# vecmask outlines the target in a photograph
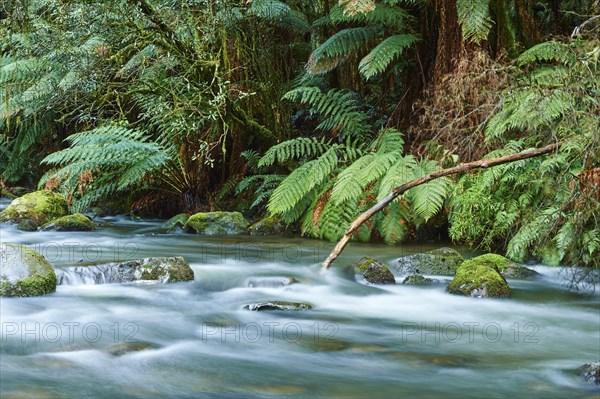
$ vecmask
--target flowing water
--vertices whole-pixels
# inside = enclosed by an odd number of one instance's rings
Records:
[[[443,284],[428,288],[396,286],[371,286],[355,282],[340,266],[366,254],[392,264],[394,258],[440,245],[393,247],[352,243],[343,253],[337,267],[324,275],[318,275],[319,265],[332,246],[319,241],[278,237],[211,237],[158,233],[158,222],[134,222],[125,217],[103,219],[104,225],[92,233],[21,232],[8,225],[0,225],[0,240],[26,244],[44,254],[63,278],[55,293],[41,298],[1,298],[0,395],[2,399],[26,397],[44,398],[275,397],[397,398],[402,397],[482,398],[531,397],[599,398],[598,388],[584,382],[573,369],[600,358],[600,314],[599,295],[568,292],[557,269],[535,266],[544,277],[532,282],[509,280],[515,296],[504,300],[481,300],[448,295]],[[153,256],[185,256],[195,272],[195,281],[170,285],[104,284],[72,272],[72,267]],[[246,304],[272,300],[303,302],[315,306],[312,310],[300,312],[252,312],[243,308]],[[287,278],[294,278],[295,284],[283,285]],[[474,255],[467,250],[456,248],[468,257]]]

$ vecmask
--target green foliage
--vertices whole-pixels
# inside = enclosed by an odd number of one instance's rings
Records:
[[[380,3],[364,0],[358,1],[353,0],[343,2],[331,8],[330,14],[315,21],[312,27],[337,27],[341,25],[345,27],[330,36],[312,52],[306,66],[308,72],[315,75],[328,73],[347,61],[355,54],[362,55],[367,52],[358,65],[359,73],[367,80],[384,73],[398,56],[417,41],[417,36],[412,33],[407,33],[405,22],[408,18],[408,13],[394,2]]]
[[[394,129],[382,129],[367,150],[350,142],[343,144],[328,144],[328,149],[313,159],[307,156],[307,152],[300,154],[304,162],[290,173],[273,192],[269,199],[268,208],[271,215],[280,215],[286,223],[301,221],[304,234],[314,237],[335,240],[339,239],[353,220],[362,212],[374,204],[377,199],[386,196],[396,185],[437,170],[435,162],[424,160],[417,162],[412,155],[404,155],[402,149],[403,141],[401,133]],[[375,231],[389,244],[404,240],[410,224],[419,224],[427,220],[441,210],[449,189],[447,181],[441,180],[408,191],[403,197],[395,201],[384,215],[375,219],[373,224],[362,229],[359,235],[367,240]],[[274,151],[265,155],[259,163],[272,165]],[[273,148],[293,148],[299,139],[277,145]]]
[[[324,131],[333,131],[342,140],[347,137],[358,138],[364,137],[371,129],[369,118],[365,113],[361,111],[359,103],[355,96],[352,92],[346,91],[330,90],[324,93],[317,87],[304,86],[292,90],[285,94],[283,98],[289,100],[309,105],[321,116],[322,120],[317,128]]]
[[[403,34],[391,36],[385,39],[374,48],[372,49],[370,53],[361,60],[359,64],[359,72],[368,80],[375,76],[379,75],[384,72],[395,59],[407,48],[413,45],[417,40],[416,36],[412,35]]]
[[[492,27],[493,23],[490,14],[490,0],[457,0],[458,19],[462,29],[462,33],[465,39],[471,41],[478,43],[486,39]]]
[[[75,211],[82,211],[99,199],[114,195],[120,191],[129,191],[141,186],[146,182],[149,175],[153,174],[154,179],[165,179],[168,183],[172,183],[167,175],[162,175],[173,158],[173,148],[164,148],[159,144],[150,141],[145,133],[116,126],[105,126],[93,130],[74,134],[67,138],[72,147],[54,153],[46,157],[42,162],[60,167],[57,171],[46,175],[40,182],[41,187],[51,179],[57,179],[65,195],[74,198],[72,206]],[[89,174],[86,184],[82,186],[81,177],[85,174]]]
[[[454,239],[475,243],[484,248],[505,247],[509,256],[522,262],[532,256],[542,260],[554,252],[562,263],[599,267],[600,253],[598,249],[600,206],[597,187],[600,153],[600,107],[597,100],[600,95],[600,67],[597,54],[600,44],[596,41],[576,41],[568,43],[550,42],[533,47],[517,59],[522,69],[504,95],[502,107],[490,121],[486,129],[486,140],[505,145],[504,149],[491,153],[489,157],[518,152],[527,148],[558,140],[564,143],[557,153],[547,157],[521,161],[493,168],[475,176],[469,175],[461,178],[452,197],[451,224],[450,235]]]

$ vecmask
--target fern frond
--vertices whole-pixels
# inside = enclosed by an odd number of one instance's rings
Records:
[[[441,210],[446,199],[449,193],[450,183],[447,178],[440,178],[413,188],[408,191],[407,196],[410,200],[411,210],[417,217],[427,221]],[[425,176],[434,171],[440,169],[435,161],[427,160],[422,160],[414,167],[413,172],[415,178]]]
[[[324,74],[334,69],[353,52],[362,48],[366,48],[376,37],[377,33],[374,29],[368,28],[348,28],[340,31],[328,38],[325,42],[315,49],[310,56],[306,66],[307,71],[314,75]]]
[[[462,29],[463,36],[466,40],[478,43],[486,39],[493,25],[493,22],[490,15],[490,0],[457,0],[458,21]]]
[[[353,137],[360,138],[367,134],[370,130],[369,116],[360,110],[360,106],[353,93],[346,91],[330,90],[323,94],[320,89],[316,87],[300,87],[286,93],[282,98],[310,105],[324,118],[316,128],[327,131],[336,131],[341,137]]]
[[[331,146],[330,142],[322,138],[320,139],[316,138],[302,137],[286,141],[271,147],[259,161],[257,165],[260,168],[270,166],[277,162],[281,163],[291,159],[297,159],[314,157],[322,154],[328,150]]]
[[[379,229],[381,232],[385,243],[389,245],[397,244],[405,239],[408,232],[407,222],[409,219],[409,210],[402,202],[395,200],[389,205],[385,211],[385,215],[379,224]]]
[[[518,57],[517,62],[521,67],[529,64],[549,62],[555,62],[567,66],[573,66],[577,60],[576,56],[573,52],[569,44],[567,44],[555,41],[548,41],[534,46],[523,53]]]
[[[285,214],[294,208],[305,197],[324,182],[336,168],[338,163],[338,159],[336,154],[337,146],[333,146],[318,158],[302,165],[293,171],[274,191],[269,200],[268,209],[271,215]]]
[[[368,80],[384,72],[395,59],[407,48],[411,46],[417,41],[417,37],[415,35],[407,34],[402,34],[389,37],[385,39],[369,52],[359,63],[359,72]]]

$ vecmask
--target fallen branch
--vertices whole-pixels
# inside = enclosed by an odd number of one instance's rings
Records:
[[[363,213],[355,219],[325,261],[323,262],[321,272],[324,272],[341,253],[353,235],[361,225],[375,214],[383,209],[397,197],[412,188],[429,182],[438,178],[480,168],[486,168],[534,157],[552,152],[558,149],[563,143],[556,143],[538,149],[526,151],[501,157],[481,160],[462,164],[449,168],[436,171],[424,176],[410,181],[393,189],[392,192],[381,201]]]

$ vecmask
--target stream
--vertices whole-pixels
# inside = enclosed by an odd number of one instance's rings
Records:
[[[226,398],[231,397],[440,398],[599,398],[599,387],[588,384],[573,370],[585,363],[600,360],[600,295],[568,291],[561,270],[540,265],[531,266],[543,276],[535,281],[508,280],[513,292],[512,299],[477,299],[448,295],[444,283],[426,288],[403,286],[399,275],[395,286],[373,286],[356,282],[341,267],[367,254],[390,264],[400,256],[437,248],[443,244],[391,246],[351,243],[327,274],[319,275],[319,266],[334,245],[321,241],[284,237],[208,237],[177,233],[159,233],[159,221],[135,221],[122,216],[101,218],[102,226],[93,232],[20,232],[13,225],[0,224],[0,240],[28,245],[45,256],[61,276],[62,268],[158,256],[184,256],[196,274],[193,282],[162,285],[140,284],[100,284],[65,273],[55,294],[32,298],[1,298],[0,398]],[[244,305],[273,299],[313,304],[313,310],[298,312],[256,312],[243,309]],[[468,248],[454,247],[466,257],[476,256]],[[294,278],[295,284],[281,284],[286,278]]]

